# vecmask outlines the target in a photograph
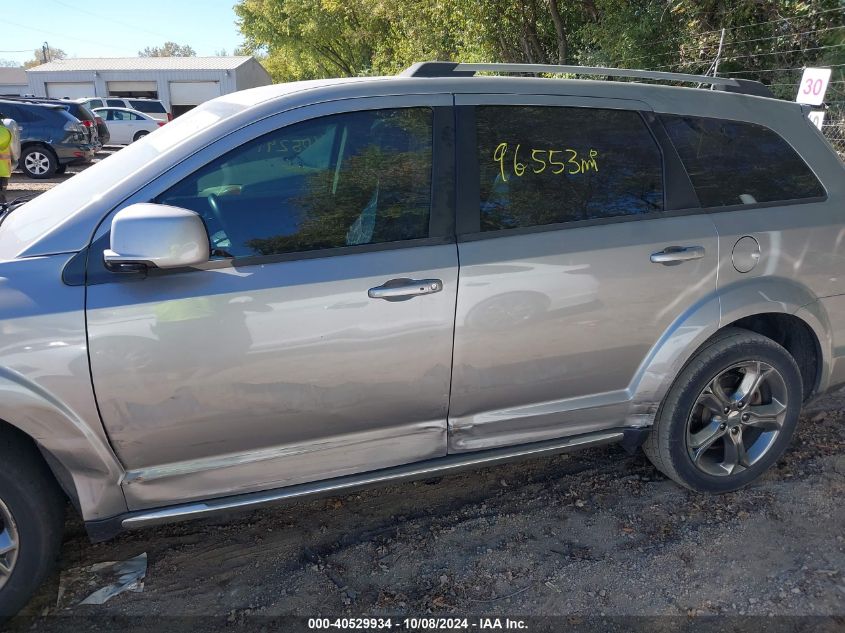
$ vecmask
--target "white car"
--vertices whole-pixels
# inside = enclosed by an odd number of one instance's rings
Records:
[[[112,97],[92,97],[77,99],[75,101],[84,105],[92,110],[105,107],[114,107],[131,109],[143,112],[155,120],[168,122],[172,120],[172,116],[165,106],[163,102],[157,99]]]
[[[165,125],[166,121],[157,121],[146,114],[138,111],[126,108],[105,108],[98,108],[92,111],[102,118],[105,122],[110,134],[110,145],[127,145],[154,131],[159,127]]]

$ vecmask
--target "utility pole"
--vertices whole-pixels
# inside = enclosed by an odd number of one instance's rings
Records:
[[[42,46],[42,63],[47,63],[48,61],[48,56],[49,46],[47,42],[45,41]]]
[[[721,32],[720,39],[715,61],[714,60],[713,67],[713,76],[716,77],[717,75],[720,58],[722,52],[724,41],[726,29],[722,27]],[[711,86],[711,89],[715,88],[715,86]]]

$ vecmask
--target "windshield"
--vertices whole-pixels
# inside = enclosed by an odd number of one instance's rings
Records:
[[[166,152],[218,122],[241,110],[245,106],[224,101],[212,101],[198,107],[155,131],[141,141],[134,143],[86,169],[62,184],[44,193],[19,208],[5,220],[0,228],[0,257],[19,252],[25,246],[65,222],[75,213],[103,197],[103,193],[116,185]]]

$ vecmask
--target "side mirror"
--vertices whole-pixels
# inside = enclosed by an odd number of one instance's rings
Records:
[[[119,211],[114,217],[111,224],[110,249],[104,251],[104,260],[107,268],[116,272],[134,272],[148,267],[173,268],[192,266],[207,262],[210,256],[208,235],[204,223],[197,213],[183,208],[147,203],[132,204]]]

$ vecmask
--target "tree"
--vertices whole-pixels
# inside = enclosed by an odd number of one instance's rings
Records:
[[[444,60],[570,64],[638,68],[693,73],[707,73],[717,53],[721,28],[727,31],[719,68],[720,72],[741,72],[747,78],[783,85],[791,92],[796,68],[821,60],[821,52],[842,52],[836,47],[842,42],[840,0],[437,0],[240,0],[235,7],[246,50],[264,57],[261,61],[277,81],[323,77],[394,73],[416,61],[435,59]],[[778,68],[791,69],[787,78],[773,71]]]
[[[174,42],[169,41],[158,47],[147,47],[137,54],[141,57],[188,57],[197,56],[195,51],[190,45],[180,45]]]
[[[0,67],[10,68],[9,67],[15,68],[20,66],[20,64],[14,60],[0,59]]]
[[[35,50],[33,59],[30,60],[23,63],[23,67],[27,69],[40,65],[43,63],[58,60],[65,59],[67,56],[64,50],[47,46]]]

